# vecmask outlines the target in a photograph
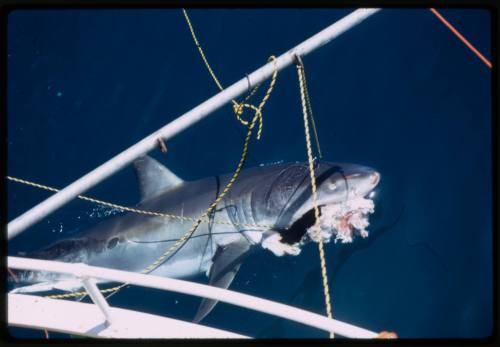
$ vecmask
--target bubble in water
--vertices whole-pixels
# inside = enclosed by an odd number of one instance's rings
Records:
[[[103,206],[99,206],[94,208],[89,212],[87,212],[87,215],[92,218],[98,218],[107,217],[111,215],[115,215],[124,212],[120,209],[116,208],[111,208]]]

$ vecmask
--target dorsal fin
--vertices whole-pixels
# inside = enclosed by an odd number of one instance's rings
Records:
[[[183,180],[181,179],[157,161],[146,155],[137,159],[133,163],[138,178],[141,197],[141,202],[155,196],[168,189],[183,183]]]

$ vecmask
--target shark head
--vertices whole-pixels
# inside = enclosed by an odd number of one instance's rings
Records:
[[[352,164],[337,164],[325,163],[322,168],[318,168],[319,173],[317,183],[317,202],[320,212],[320,220],[317,226],[309,227],[302,242],[309,240],[317,241],[321,238],[324,242],[329,242],[332,236],[335,235],[335,240],[344,243],[352,242],[354,234],[363,237],[367,237],[368,215],[374,212],[374,204],[372,198],[372,193],[380,181],[380,174],[374,169],[364,166]],[[310,211],[315,208],[311,197],[305,205],[300,218],[304,215],[304,211]]]
[[[328,243],[333,235],[336,241],[351,242],[356,235],[367,237],[368,215],[374,211],[374,204],[371,197],[380,180],[380,174],[372,168],[354,164],[321,162],[314,165],[314,172],[316,180],[316,202],[319,208],[320,220],[318,226],[314,227],[315,221],[314,201],[308,164],[304,163],[290,164],[284,166],[272,175],[271,183],[258,188],[263,202],[262,207],[257,209],[263,215],[277,217],[272,219],[267,218],[266,222],[274,224],[281,235],[283,242],[291,244],[322,240]]]
[[[365,166],[349,164],[320,163],[316,171],[317,199],[318,205],[323,205],[341,203],[354,199],[366,196],[373,191],[380,181],[380,174],[375,170]],[[305,208],[310,209],[312,206],[312,198],[306,204]]]

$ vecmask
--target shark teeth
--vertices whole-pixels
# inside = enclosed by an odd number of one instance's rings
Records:
[[[369,226],[368,215],[374,212],[374,202],[370,199],[362,197],[358,197],[339,204],[335,204],[320,206],[321,210],[320,225],[320,232],[318,233],[314,226],[309,227],[306,234],[312,240],[318,243],[321,238],[324,243],[330,242],[332,236],[335,235],[334,242],[340,241],[342,243],[352,243],[354,235],[358,235],[364,238],[370,235],[366,229]]]

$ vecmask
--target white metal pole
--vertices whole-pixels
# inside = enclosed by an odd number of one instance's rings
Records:
[[[183,280],[169,278],[92,266],[81,263],[75,264],[53,261],[15,257],[7,257],[7,264],[8,268],[37,271],[45,271],[70,274],[80,277],[86,276],[124,283],[165,290],[217,300],[291,320],[350,338],[378,338],[378,333],[337,320],[322,316],[302,309],[249,295],[229,290]]]
[[[113,324],[113,319],[110,307],[106,300],[102,294],[97,286],[94,278],[90,277],[83,277],[82,282],[84,287],[94,303],[99,307],[105,318],[108,325]]]
[[[291,64],[294,60],[296,55],[303,56],[324,45],[378,11],[380,9],[358,9],[280,56],[274,61],[263,66],[244,78],[222,91],[145,138],[69,185],[65,188],[8,223],[8,239],[12,238],[74,198],[81,194],[157,146],[159,139],[169,139],[208,115],[248,90],[248,85],[254,86],[270,77],[275,69],[280,70]]]

